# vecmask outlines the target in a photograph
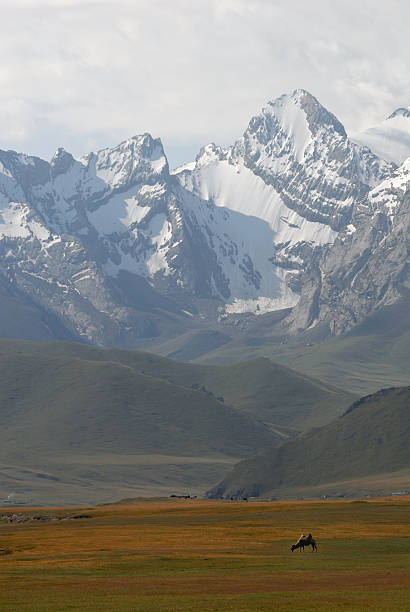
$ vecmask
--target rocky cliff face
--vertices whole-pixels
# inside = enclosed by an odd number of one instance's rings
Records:
[[[313,262],[304,284],[300,301],[285,323],[293,333],[322,325],[330,334],[340,334],[348,331],[374,313],[410,297],[410,163],[408,159],[392,176],[370,192],[367,198],[355,205],[350,224],[338,237],[332,247],[328,248],[320,258]]]

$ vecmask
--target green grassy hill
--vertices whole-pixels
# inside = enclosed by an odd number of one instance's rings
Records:
[[[0,435],[0,495],[18,494],[23,501],[35,503],[93,503],[123,497],[187,492],[200,494],[224,476],[238,460],[284,440],[313,425],[328,422],[352,403],[350,395],[263,359],[226,367],[183,364],[145,352],[104,349],[76,343],[0,340],[0,413],[2,420]]]
[[[5,496],[14,493],[24,500],[36,503],[95,503],[125,495],[191,492],[201,492],[230,468],[233,462],[275,442],[279,439],[266,425],[218,401],[211,395],[141,374],[126,365],[107,361],[90,361],[71,357],[15,354],[9,353],[0,354],[0,411],[2,426],[0,433],[0,490]]]
[[[271,443],[275,438],[264,425],[203,393],[139,374],[130,368],[114,362],[87,361],[73,358],[12,355],[0,355],[0,408],[2,415],[2,427],[0,452],[2,456],[28,459],[36,453],[50,453],[95,451],[174,454],[185,455],[199,454],[204,456],[219,453],[236,457],[247,455]]]
[[[280,495],[281,491],[302,488],[308,493],[310,488],[316,488],[320,485],[356,479],[362,479],[360,486],[364,487],[363,478],[378,475],[396,473],[401,470],[410,470],[410,387],[382,390],[375,394],[361,399],[353,404],[342,417],[330,424],[302,435],[277,447],[262,452],[254,457],[239,463],[228,477],[211,491],[210,495],[215,497]]]
[[[253,418],[267,423],[281,435],[287,435],[287,429],[300,431],[327,423],[344,411],[357,396],[299,373],[263,358],[226,366],[205,366],[197,364],[177,362],[157,355],[140,351],[127,351],[115,349],[106,349],[74,343],[61,342],[41,343],[7,340],[0,340],[0,353],[19,355],[40,355],[48,358],[61,357],[79,359],[89,361],[109,361],[125,366],[141,374],[183,387],[196,390],[202,394],[222,398],[224,403]]]

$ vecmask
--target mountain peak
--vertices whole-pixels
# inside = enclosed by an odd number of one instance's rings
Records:
[[[73,156],[62,147],[58,147],[50,162],[50,165],[52,169],[52,173],[54,177],[60,174],[66,173],[71,166],[73,164],[74,160]]]
[[[299,104],[305,100],[310,100],[315,102],[319,104],[317,100],[311,93],[306,90],[302,88],[298,88],[289,93],[284,93],[278,97],[272,100],[268,101],[268,106],[281,106],[287,103]]]
[[[226,155],[222,148],[214,143],[210,143],[201,148],[196,158],[196,166],[199,167],[207,164],[225,159]]]
[[[159,138],[155,139],[148,133],[131,137],[112,148],[108,148],[98,151],[95,155],[96,171],[98,176],[114,188],[129,186],[137,182],[147,182],[151,184],[160,178],[165,180],[169,173],[168,161],[165,155],[162,143]]]
[[[166,158],[161,139],[159,138],[154,139],[150,133],[144,133],[140,135],[135,135],[131,137],[111,148],[107,148],[99,151],[97,155],[104,154],[112,154],[117,152],[137,158],[143,158],[150,162],[162,158],[166,161]]]
[[[319,132],[326,130],[329,140],[334,140],[335,135],[345,141],[347,136],[344,128],[337,118],[323,107],[313,95],[303,89],[297,89],[290,93],[285,93],[273,101],[269,101],[260,114],[253,117],[244,135],[245,140],[250,139],[259,146],[270,148],[269,156],[276,159],[283,158],[284,153],[289,149],[298,163],[302,163],[308,151],[314,143],[320,141]]]
[[[311,101],[317,104],[319,104],[318,100],[309,92],[306,90],[302,88],[297,88],[291,93],[289,97],[296,102],[300,102]]]
[[[311,93],[306,90],[299,88],[290,93],[284,94],[275,100],[268,102],[267,108],[262,111],[268,112],[280,119],[285,115],[289,116],[292,120],[289,127],[292,127],[291,123],[296,119],[293,109],[300,109],[304,113],[310,133],[314,134],[323,126],[333,129],[344,138],[348,138],[343,126],[338,119],[323,106],[320,103]]]
[[[394,111],[391,115],[387,117],[387,120],[392,119],[396,117],[401,117],[410,118],[410,106],[408,107],[400,107]]]

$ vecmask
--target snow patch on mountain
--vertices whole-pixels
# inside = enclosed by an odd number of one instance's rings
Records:
[[[173,175],[178,174],[186,170],[193,170],[195,167],[195,161],[191,162],[188,162],[181,165],[171,170],[170,169],[170,174]]]
[[[27,217],[30,211],[29,211],[28,207],[23,204],[14,202],[9,202],[7,206],[1,209],[0,214],[0,237],[26,238],[30,236],[30,232],[27,223]]]
[[[147,234],[149,235],[153,249],[153,252],[151,256],[147,258],[146,265],[150,276],[155,275],[158,271],[162,271],[165,275],[169,273],[169,268],[167,260],[167,252],[172,240],[172,226],[166,214],[164,213],[160,213],[153,218],[149,224]]]
[[[287,135],[286,142],[283,143],[283,149],[288,148],[290,143],[293,155],[298,163],[303,163],[307,149],[312,143],[312,137],[307,120],[306,114],[302,108],[301,103],[306,92],[302,90],[296,90],[292,96],[284,95],[279,98],[275,101],[271,101],[261,112],[269,122],[278,123],[278,130]],[[277,171],[281,166],[281,161],[280,157],[274,160],[268,154],[262,157],[261,161],[269,166],[272,171]]]
[[[203,199],[208,200],[217,206],[221,206],[240,213],[249,217],[255,217],[267,222],[273,231],[273,243],[282,243],[295,244],[306,241],[321,245],[332,243],[338,234],[330,226],[323,223],[310,221],[287,207],[279,194],[273,186],[267,184],[240,161],[234,164],[226,160],[222,160],[202,166],[200,173],[184,173],[179,175],[182,184],[188,189]]]
[[[120,271],[123,270],[151,279],[156,273],[161,272],[166,275],[170,272],[167,259],[168,248],[172,237],[172,229],[168,219],[163,212],[151,218],[145,229],[139,228],[134,231],[134,239],[119,243],[116,251],[116,258],[110,258],[103,267],[106,273],[111,276],[117,276]]]
[[[253,299],[244,299],[234,298],[232,302],[228,302],[222,311],[226,314],[241,314],[250,313],[257,316],[270,312],[283,309],[290,308],[296,305],[299,299],[299,295],[295,294],[291,290],[283,291],[286,285],[282,284],[280,287],[280,291],[275,298],[261,297]]]
[[[385,180],[369,193],[369,202],[376,213],[382,211],[385,209],[387,213],[394,216],[395,210],[401,201],[401,197],[406,190],[410,188],[410,156],[392,175],[392,176]]]
[[[132,229],[131,226],[142,221],[150,209],[150,206],[140,206],[138,196],[142,189],[136,192],[135,186],[133,187],[122,193],[115,194],[96,210],[87,212],[88,220],[98,233],[102,235],[117,233],[121,234]]]
[[[0,200],[0,240],[2,237],[17,238],[35,238],[42,242],[48,240],[50,236],[49,230],[41,223],[33,217],[33,212],[26,203],[18,202],[8,202],[3,196]]]
[[[354,133],[350,137],[353,142],[369,147],[376,155],[390,162],[393,162],[398,165],[402,164],[404,160],[410,156],[410,107],[405,108],[399,108],[380,124],[359,133]]]
[[[229,290],[229,295],[222,294],[214,284],[215,295],[224,299],[227,304],[225,312],[260,312],[261,310],[285,308],[295,304],[298,297],[284,281],[286,272],[273,264],[274,252],[274,233],[268,223],[261,219],[228,209],[220,205],[216,207],[212,202],[201,200],[186,192],[182,208],[186,223],[191,227],[196,226],[203,236],[212,252],[216,254],[216,262]]]

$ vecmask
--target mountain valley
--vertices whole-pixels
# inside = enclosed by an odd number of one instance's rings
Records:
[[[18,495],[24,503],[90,503],[110,501],[116,497],[184,492],[200,494],[225,478],[212,492],[214,496],[324,494],[328,490],[359,491],[366,479],[408,478],[408,455],[401,450],[409,439],[410,329],[410,110],[400,107],[378,126],[349,137],[340,121],[307,91],[300,89],[271,101],[251,119],[243,135],[230,146],[204,145],[194,161],[171,170],[160,139],[146,133],[78,159],[60,147],[50,161],[12,151],[0,151],[0,407],[2,414],[0,465],[1,490]],[[316,479],[303,464],[308,455],[316,466],[322,456],[333,465]],[[382,421],[393,437],[386,447],[376,422],[382,406]],[[357,408],[341,417],[352,403],[369,394]],[[338,458],[332,460],[332,437],[338,440]],[[353,462],[339,470],[344,452]],[[380,461],[374,457],[372,444],[380,450]],[[370,439],[363,439],[367,422]],[[258,480],[261,469],[267,479]]]

